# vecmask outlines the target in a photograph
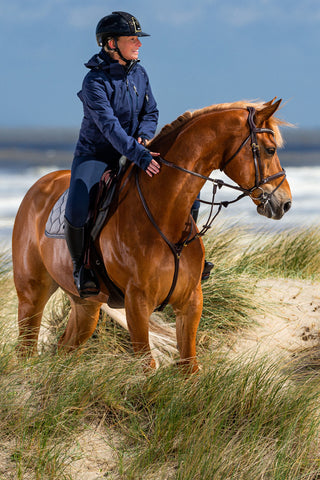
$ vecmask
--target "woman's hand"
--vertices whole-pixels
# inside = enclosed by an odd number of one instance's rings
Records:
[[[149,141],[145,138],[138,137],[137,140],[139,144],[141,144],[146,147],[148,142]]]
[[[160,169],[160,167],[159,163],[155,160],[153,159],[150,163],[146,170],[147,175],[151,177],[159,173]],[[146,146],[147,140],[140,137],[137,138],[138,143],[142,144],[142,145]],[[160,156],[160,153],[153,152],[149,152],[152,157],[155,157]]]
[[[153,158],[146,170],[147,175],[151,177],[159,173],[160,169],[160,166],[158,162],[154,159]],[[149,153],[153,156],[158,156],[161,154],[157,153],[151,152]]]

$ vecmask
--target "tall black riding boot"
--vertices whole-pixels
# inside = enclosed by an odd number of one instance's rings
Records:
[[[65,217],[65,235],[66,241],[71,257],[73,264],[73,275],[75,284],[80,296],[84,298],[87,297],[99,294],[100,288],[98,278],[93,270],[84,266],[83,262],[84,258],[85,242],[85,227],[75,227],[68,222]]]
[[[214,266],[215,265],[211,262],[206,260],[205,259],[204,266],[201,279],[203,281],[209,279],[211,270]]]
[[[213,263],[206,260],[205,261],[201,280],[203,281],[208,279],[211,271],[214,266],[214,264]],[[192,209],[191,212],[191,214],[196,224],[197,222],[199,211],[199,209]]]
[[[195,223],[197,223],[199,211],[199,209],[192,209],[191,211],[191,215]]]

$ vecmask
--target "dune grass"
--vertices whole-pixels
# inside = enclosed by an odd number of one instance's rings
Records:
[[[232,235],[226,234],[226,241],[223,241],[224,231],[220,231],[218,238],[211,238],[207,243],[207,248],[212,256],[218,256],[220,262],[227,265],[231,263],[237,274],[246,274],[258,277],[284,277],[320,280],[320,227],[310,227],[306,229],[297,229],[287,230],[274,234],[264,232],[251,235],[251,240],[244,241],[247,236],[244,230],[240,228],[232,230]],[[241,243],[244,247],[239,250]]]
[[[316,460],[318,446],[316,433],[319,420],[316,408],[319,390],[317,385],[312,392],[310,385],[297,387],[288,383],[286,378],[280,376],[276,365],[271,365],[265,360],[256,361],[252,359],[240,362],[238,358],[232,361],[223,357],[206,358],[205,369],[197,379],[186,382],[179,377],[172,381],[172,373],[161,372],[145,382],[143,396],[145,404],[142,412],[134,419],[135,437],[140,447],[134,447],[136,459],[128,468],[128,478],[142,478],[142,472],[151,471],[157,479],[164,460],[174,469],[173,475],[168,477],[166,471],[162,478],[195,479],[241,479],[245,480],[261,478],[294,480],[311,477],[319,466]]]
[[[97,346],[92,345],[79,357],[43,357],[4,371],[1,378],[1,440],[8,450],[9,465],[15,476],[0,478],[71,479],[70,466],[77,457],[77,434],[89,425],[103,424],[105,431],[116,430],[122,439],[117,452],[119,463],[112,476],[108,477],[108,464],[103,465],[102,471],[107,478],[144,479],[233,479],[254,480],[258,478],[285,480],[314,479],[320,470],[318,453],[319,419],[318,403],[319,383],[311,380],[298,384],[291,381],[290,376],[281,375],[277,364],[255,359],[231,359],[218,354],[212,354],[202,358],[203,372],[187,380],[173,367],[162,368],[150,376],[143,375],[140,362],[125,354],[120,357],[107,352],[97,353]]]
[[[174,365],[163,367],[149,376],[143,373],[140,360],[133,357],[128,335],[107,319],[102,317],[97,332],[80,353],[66,356],[57,355],[52,347],[65,324],[69,309],[66,297],[57,297],[48,311],[50,340],[41,347],[41,355],[33,359],[18,361],[15,354],[16,328],[16,300],[7,256],[0,257],[0,392],[0,445],[0,480],[80,480],[90,478],[85,470],[75,472],[74,465],[86,455],[79,447],[79,435],[84,431],[99,432],[112,452],[112,458],[106,456],[98,466],[92,458],[92,468],[96,479],[193,480],[315,480],[320,477],[319,432],[319,376],[316,369],[297,381],[294,374],[296,366],[283,368],[281,358],[259,358],[252,355],[227,355],[223,349],[213,350],[209,341],[201,341],[204,337],[228,342],[228,333],[250,326],[252,316],[260,307],[254,299],[254,283],[262,276],[286,276],[319,280],[319,230],[280,233],[251,241],[242,229],[229,230],[222,227],[206,243],[207,258],[213,260],[215,267],[212,277],[204,286],[204,311],[199,333],[201,372],[187,379]],[[87,462],[93,455],[88,450]]]

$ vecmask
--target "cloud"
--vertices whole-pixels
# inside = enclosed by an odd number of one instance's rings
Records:
[[[214,0],[183,0],[174,2],[171,0],[162,0],[162,1],[147,8],[153,10],[156,17],[160,22],[176,26],[191,25],[201,20],[206,24],[210,18],[223,24],[230,25],[234,27],[243,27],[258,23],[276,22],[283,25],[294,24],[310,24],[319,23],[320,19],[320,5],[319,0],[280,0],[248,0],[226,0],[222,1]]]
[[[167,24],[176,26],[192,24],[200,18],[206,15],[208,9],[219,2],[216,0],[181,0],[181,2],[173,2],[169,0],[162,0],[162,1],[154,5],[153,6],[155,16],[159,21]]]
[[[85,28],[89,26],[95,25],[99,19],[106,15],[106,11],[105,7],[88,5],[83,7],[78,7],[70,9],[67,13],[68,17],[67,18],[68,24],[75,28]]]
[[[49,17],[51,13],[56,11],[59,6],[63,4],[63,0],[49,0],[45,1],[33,0],[28,0],[28,2],[21,0],[13,0],[9,1],[5,0],[0,0],[0,20],[12,23],[31,23]]]
[[[227,0],[219,7],[219,12],[224,21],[236,27],[241,27],[257,23],[276,23],[280,25],[296,25],[318,23],[320,19],[320,5],[318,0],[303,0],[299,1],[289,0],[282,0],[280,3],[279,0],[243,0],[240,4],[233,1]]]
[[[135,0],[134,10],[139,18],[139,11],[163,24],[177,26],[191,26],[202,22],[207,28],[208,22],[230,25],[241,28],[257,23],[276,22],[283,25],[294,24],[320,24],[320,5],[319,0],[263,0],[212,0],[161,0],[161,2],[151,2],[147,0]],[[0,0],[0,21],[9,24],[33,24],[45,19],[53,19],[64,23],[76,28],[84,28],[92,25],[100,17],[113,10],[118,8],[115,0],[108,2],[97,0],[84,1],[74,0]],[[122,0],[122,10],[131,9],[131,2]]]
[[[81,6],[77,0],[12,0],[0,0],[0,22],[29,25],[35,24],[44,20],[66,23],[77,28],[82,28],[95,22],[97,18],[104,15],[106,8],[101,1],[92,1],[92,3]]]

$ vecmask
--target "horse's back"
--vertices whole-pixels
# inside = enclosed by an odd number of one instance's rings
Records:
[[[48,205],[54,203],[64,190],[64,188],[68,188],[70,180],[70,170],[61,170],[52,172],[38,179],[30,188],[27,192],[21,203],[17,216],[19,216],[20,210],[23,210],[26,204],[30,207],[31,203],[37,210],[45,207]]]
[[[70,171],[65,170],[50,173],[42,177],[34,184],[30,188],[27,192],[21,203],[15,219],[12,238],[12,254],[14,270],[18,268],[22,269],[26,256],[28,250],[27,256],[33,258],[35,265],[38,258],[40,261],[40,246],[44,232],[47,219],[52,207],[64,190],[68,188],[70,180]]]
[[[15,219],[13,234],[13,240],[20,238],[20,233],[24,232],[24,236],[29,230],[33,231],[36,226],[38,231],[42,231],[41,226],[45,225],[46,220],[52,207],[64,190],[68,188],[70,180],[70,170],[63,170],[52,172],[40,178],[37,182],[33,184],[27,192],[21,203]]]

